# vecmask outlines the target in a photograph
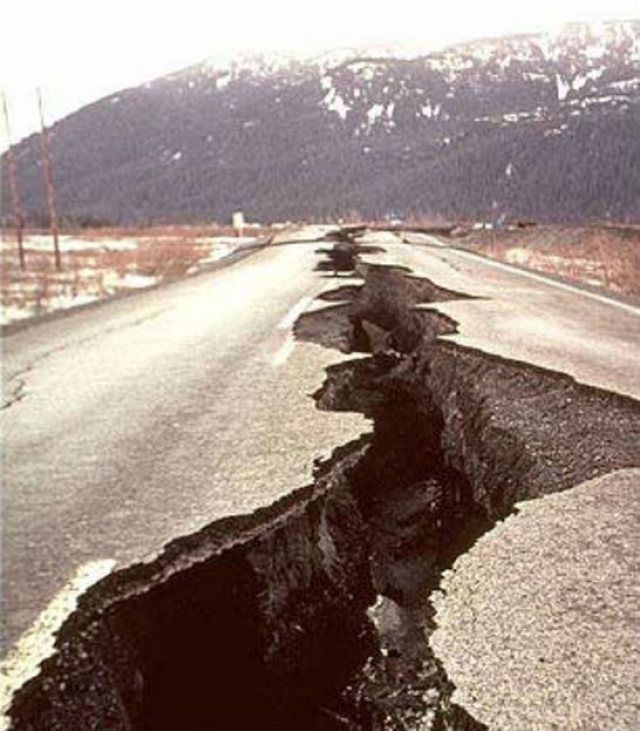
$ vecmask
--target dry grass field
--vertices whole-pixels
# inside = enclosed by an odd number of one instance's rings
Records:
[[[24,236],[25,270],[20,269],[17,242],[14,232],[4,231],[0,242],[2,262],[1,296],[2,306],[2,324],[100,300],[123,291],[151,286],[168,279],[187,275],[198,271],[229,254],[240,246],[255,242],[266,230],[257,228],[247,229],[242,237],[235,236],[233,229],[226,227],[183,227],[99,229],[63,232],[59,239],[62,263],[61,271],[56,271],[51,236],[42,231],[28,231]]]
[[[612,292],[634,298],[640,296],[640,228],[628,226],[595,226],[581,227],[547,226],[540,225],[502,230],[458,230],[454,239],[456,244],[499,260],[606,289]]]

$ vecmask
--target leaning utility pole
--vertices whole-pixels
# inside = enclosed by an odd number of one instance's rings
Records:
[[[5,154],[10,192],[12,200],[13,212],[16,225],[20,269],[25,271],[25,257],[23,243],[24,217],[22,210],[20,195],[17,180],[15,161],[13,153],[9,115],[8,106],[6,96],[3,91],[2,96],[5,124],[8,144],[9,146]]]
[[[61,261],[58,237],[58,220],[55,202],[55,193],[52,173],[49,134],[45,124],[41,92],[39,87],[37,93],[40,118],[42,132],[41,136],[42,146],[42,158],[44,171],[46,191],[50,222],[51,231],[54,243],[55,265],[57,270],[61,270]]]

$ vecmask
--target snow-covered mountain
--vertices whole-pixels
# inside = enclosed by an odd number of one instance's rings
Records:
[[[243,209],[251,219],[270,220],[344,215],[354,211],[366,217],[401,216],[424,213],[481,218],[531,218],[541,220],[640,219],[640,20],[590,26],[578,23],[554,35],[523,35],[465,43],[435,54],[421,55],[419,49],[346,49],[308,58],[283,55],[213,58],[191,68],[111,96],[85,108],[54,125],[52,144],[58,196],[62,215],[119,221],[227,219],[233,209]],[[34,214],[44,210],[37,136],[18,145],[16,155],[27,205]]]

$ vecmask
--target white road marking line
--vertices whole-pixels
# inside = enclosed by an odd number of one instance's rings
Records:
[[[295,349],[296,343],[292,334],[288,334],[287,338],[275,355],[272,360],[272,367],[278,367],[284,364]]]
[[[277,326],[277,330],[286,330],[293,326],[293,325],[298,318],[311,303],[314,297],[306,296],[301,298],[299,302],[293,306]]]
[[[486,259],[470,252],[462,251],[456,248],[455,253],[494,268],[504,270],[538,282],[552,286],[565,291],[598,301],[605,304],[621,309],[636,315],[640,315],[640,308],[627,304],[593,292],[583,290],[573,285],[563,283],[536,273],[523,270],[502,262]]]
[[[9,719],[5,716],[14,693],[28,680],[38,673],[40,664],[54,652],[57,631],[76,608],[78,600],[91,586],[111,572],[117,562],[109,559],[88,562],[78,567],[69,581],[40,614],[34,623],[17,641],[0,665],[0,673],[2,706],[0,710],[0,729],[9,728]]]
[[[472,260],[494,268],[503,270],[545,284],[604,303],[639,316],[640,314],[640,308],[616,300],[609,297],[581,289],[577,286],[560,282],[540,274],[524,270],[502,262],[485,258],[484,256],[458,249],[449,249],[449,251]],[[429,238],[433,244],[444,248],[448,248],[446,245],[430,237]]]

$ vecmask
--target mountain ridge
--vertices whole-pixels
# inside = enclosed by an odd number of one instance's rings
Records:
[[[224,221],[238,208],[257,221],[338,217],[399,218],[424,215],[499,221],[523,218],[543,221],[640,220],[638,177],[640,161],[640,20],[606,23],[596,31],[581,23],[558,34],[524,34],[466,42],[426,55],[373,56],[346,48],[315,55],[320,61],[253,56],[253,63],[240,59],[216,66],[210,59],[142,85],[110,95],[70,115],[52,126],[52,152],[60,214],[70,220],[93,219],[112,223]],[[45,213],[38,135],[16,144],[14,151],[26,209],[31,220]]]

